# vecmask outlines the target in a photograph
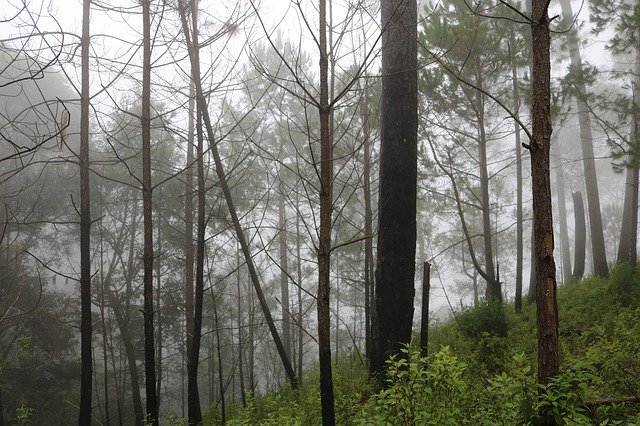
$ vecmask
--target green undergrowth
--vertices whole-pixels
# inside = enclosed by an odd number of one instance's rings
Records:
[[[618,265],[612,270],[608,279],[590,278],[563,286],[558,290],[561,373],[549,386],[541,387],[536,382],[536,359],[535,306],[527,305],[517,314],[512,305],[486,305],[458,312],[448,321],[430,329],[430,355],[424,358],[414,346],[406,348],[403,356],[388,360],[388,388],[378,392],[367,378],[367,367],[360,357],[351,357],[334,366],[336,423],[340,425],[482,425],[557,424],[640,425],[640,405],[629,403],[593,404],[599,400],[637,396],[640,392],[640,280],[627,265]],[[321,425],[318,372],[310,372],[298,390],[285,389],[276,394],[261,395],[251,398],[246,407],[236,405],[230,408],[227,418],[227,425]],[[212,407],[206,424],[218,424],[217,411]]]

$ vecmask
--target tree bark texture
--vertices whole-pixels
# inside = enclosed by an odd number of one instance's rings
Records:
[[[579,192],[572,193],[574,209],[575,236],[574,240],[575,242],[574,264],[573,277],[578,280],[584,276],[586,251],[586,223],[584,206],[582,194]]]
[[[151,43],[150,28],[151,24],[150,11],[150,0],[142,0],[143,22],[143,66],[141,126],[142,140],[142,166],[143,230],[144,239],[143,259],[144,327],[145,371],[146,413],[146,421],[154,426],[159,424],[156,388],[155,334],[154,327],[153,272],[154,251],[153,246],[153,240],[152,193],[153,189],[151,179],[151,141],[150,94],[151,62]]]
[[[331,113],[331,106],[329,102],[328,73],[327,32],[326,0],[320,0],[319,5],[320,92],[319,108],[320,130],[320,223],[318,250],[318,282],[317,309],[321,404],[323,425],[335,425],[335,413],[331,362],[330,317],[330,283],[332,216],[333,198],[333,140],[330,121]]]
[[[81,318],[81,376],[79,424],[91,424],[92,389],[92,349],[91,345],[92,333],[91,302],[91,266],[90,243],[91,214],[90,209],[89,160],[89,105],[90,101],[89,88],[90,10],[90,0],[83,0],[83,16],[81,48],[81,123],[80,136],[81,140],[80,147],[80,192],[81,200],[80,223],[80,252],[81,274],[80,278]]]
[[[583,69],[576,26],[572,26],[567,33],[568,44],[572,66],[577,72],[577,76],[574,80],[578,93],[576,100],[578,113],[580,136],[582,150],[589,220],[593,259],[594,273],[599,276],[604,277],[608,276],[608,268],[606,256],[598,186],[589,107],[586,103],[586,90],[584,82]],[[570,0],[561,0],[560,4],[565,18],[573,19],[573,15]]]
[[[559,372],[558,345],[558,324],[556,290],[556,269],[553,255],[554,245],[554,237],[552,217],[552,201],[550,183],[550,139],[551,135],[550,98],[550,37],[548,11],[548,2],[544,0],[532,0],[532,37],[533,59],[532,92],[532,138],[530,146],[532,177],[533,211],[536,273],[537,338],[538,342],[538,383],[545,384]]]
[[[194,288],[194,265],[193,212],[194,199],[193,195],[194,191],[192,166],[194,162],[195,120],[195,90],[192,82],[190,85],[189,98],[188,138],[187,143],[187,166],[185,180],[185,302],[186,338],[187,358],[191,352],[192,342],[193,318]]]
[[[400,349],[411,340],[413,312],[416,234],[417,152],[417,2],[408,0],[383,0],[381,4],[382,30],[382,85],[381,108],[381,144],[378,211],[379,215],[374,323],[373,328],[371,372],[380,378],[384,371],[385,359],[390,355],[400,353]]]
[[[204,291],[204,263],[206,216],[205,187],[204,160],[204,137],[202,129],[201,106],[197,105],[196,129],[197,143],[196,147],[197,201],[197,225],[195,262],[195,280],[193,314],[191,336],[191,347],[187,361],[188,383],[187,387],[188,399],[188,418],[189,424],[198,424],[202,421],[202,417],[198,381],[198,372],[202,330],[202,318]],[[193,44],[197,46],[198,40],[198,16],[197,2],[192,2],[191,14],[192,24],[192,36]],[[192,81],[196,79],[196,69],[192,65]]]

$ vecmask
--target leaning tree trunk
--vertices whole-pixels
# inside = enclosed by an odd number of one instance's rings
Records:
[[[91,219],[90,208],[89,161],[89,63],[90,35],[89,31],[90,19],[90,0],[83,0],[83,16],[81,48],[81,87],[81,125],[80,136],[81,140],[80,149],[80,184],[81,200],[80,223],[80,251],[81,275],[80,279],[81,297],[81,378],[79,424],[91,424],[92,376],[92,350],[91,345],[92,329],[91,306],[91,278],[90,237]]]
[[[392,354],[399,354],[402,346],[410,342],[412,330],[416,239],[417,148],[417,2],[408,0],[383,0],[381,4],[382,33],[381,143],[378,211],[379,215],[375,303],[372,335],[373,351],[370,365],[371,373],[381,379],[384,372],[385,358]]]
[[[532,92],[532,138],[530,147],[532,178],[533,209],[536,273],[536,303],[538,354],[538,383],[547,384],[559,371],[558,344],[558,323],[556,289],[556,269],[553,255],[554,245],[554,235],[552,217],[552,204],[550,182],[550,142],[551,134],[550,97],[550,36],[547,0],[533,0],[531,20],[533,59]]]
[[[290,361],[286,353],[262,289],[246,237],[242,228],[234,201],[228,183],[227,178],[217,145],[203,90],[199,67],[199,49],[197,45],[192,43],[186,13],[186,7],[184,1],[180,0],[178,4],[183,33],[187,46],[191,65],[193,70],[194,82],[196,89],[196,96],[199,113],[207,133],[210,151],[214,161],[216,175],[229,211],[231,222],[242,250],[253,286],[272,337],[287,376],[293,387],[297,387],[297,380]]]
[[[576,27],[572,26],[567,33],[571,64],[578,74],[574,81],[578,91],[578,95],[576,99],[583,159],[591,240],[594,269],[596,275],[604,277],[608,275],[608,268],[606,256],[602,220],[601,216],[600,201],[595,162],[589,107],[586,103],[586,92],[583,69]],[[570,0],[561,0],[560,3],[564,17],[573,20],[573,15]]]
[[[584,206],[582,194],[579,192],[572,193],[574,208],[575,236],[575,252],[573,276],[575,279],[579,280],[583,277],[585,268],[586,246],[586,224]]]

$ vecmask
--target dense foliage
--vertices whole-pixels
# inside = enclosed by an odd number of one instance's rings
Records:
[[[415,347],[406,348],[403,357],[388,359],[389,387],[376,393],[366,378],[366,369],[361,358],[354,355],[337,366],[335,373],[337,424],[372,425],[418,424],[422,425],[501,424],[538,424],[545,413],[558,424],[637,424],[640,420],[640,406],[633,403],[603,403],[602,399],[622,399],[633,394],[640,384],[640,366],[637,356],[640,351],[640,323],[640,278],[628,265],[619,265],[612,271],[609,279],[591,278],[562,287],[559,292],[562,373],[547,386],[537,385],[535,375],[535,306],[528,306],[518,315],[509,304],[504,307],[507,319],[508,337],[503,337],[488,331],[488,322],[497,317],[495,310],[504,308],[486,305],[457,312],[447,323],[435,327],[431,334],[431,354],[424,358]],[[254,396],[245,407],[235,406],[227,423],[233,425],[274,424],[317,424],[321,422],[316,377],[308,376],[299,391],[285,390],[277,394]],[[217,424],[216,408],[212,406],[208,424]]]

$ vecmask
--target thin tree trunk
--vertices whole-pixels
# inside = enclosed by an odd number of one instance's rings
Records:
[[[561,243],[563,272],[563,281],[565,284],[569,282],[571,278],[571,263],[568,232],[566,207],[565,184],[563,166],[562,167],[560,152],[556,156],[556,162],[555,166],[556,170],[556,175],[558,206],[559,223]]]
[[[192,166],[194,161],[195,119],[195,90],[192,82],[190,86],[188,110],[189,108],[187,151],[187,165],[185,181],[185,303],[187,360],[191,352],[192,344],[194,290],[194,255],[193,232],[193,195],[194,191]]]
[[[367,90],[365,87],[360,110],[363,123],[363,147],[364,151],[363,166],[363,193],[365,210],[364,215],[365,254],[364,265],[364,298],[365,326],[365,354],[370,360],[371,354],[371,291],[374,281],[373,240],[373,218],[371,201],[371,132],[369,118],[369,102],[367,94]],[[360,79],[357,84],[360,85]]]
[[[92,355],[91,280],[90,234],[91,222],[89,170],[89,145],[90,141],[89,130],[89,87],[90,11],[90,0],[83,0],[83,17],[81,47],[81,95],[80,164],[80,186],[81,200],[80,223],[80,251],[81,275],[80,279],[81,297],[81,365],[79,424],[86,425],[91,424],[92,388]]]
[[[485,118],[484,94],[477,90],[476,95],[476,111],[478,122],[478,145],[480,185],[480,189],[481,193],[480,198],[481,206],[484,249],[485,267],[485,272],[487,276],[486,289],[486,299],[491,301],[493,300],[502,301],[502,295],[500,282],[496,280],[493,253],[491,219],[491,210],[489,192],[489,179],[487,157],[487,145],[485,125]],[[481,90],[483,86],[482,76],[478,73],[476,76],[476,83]],[[480,65],[477,68],[479,71]]]
[[[515,144],[516,166],[516,260],[515,283],[515,299],[514,303],[516,312],[520,312],[522,305],[523,275],[523,253],[524,249],[523,238],[523,187],[521,129],[518,123],[520,116],[519,114],[521,102],[519,88],[519,82],[515,52],[515,37],[513,31],[510,30],[510,41],[509,45],[512,69],[512,82],[514,101],[514,107],[513,111],[515,116],[514,124]]]
[[[317,310],[320,380],[320,389],[323,425],[335,425],[335,413],[333,387],[331,357],[330,324],[330,287],[332,211],[333,203],[332,195],[333,177],[333,139],[330,125],[331,107],[329,100],[328,76],[327,31],[326,0],[320,0],[319,4],[320,96],[319,108],[320,128],[320,219],[319,241],[317,251],[318,265],[318,281]]]
[[[382,30],[382,68],[380,184],[378,206],[379,215],[375,301],[372,338],[373,348],[370,368],[373,375],[381,379],[384,372],[386,357],[400,352],[402,345],[410,343],[412,330],[415,266],[416,231],[417,153],[417,2],[407,0],[383,0],[381,4]]]
[[[297,267],[297,306],[298,310],[297,314],[298,334],[298,369],[297,376],[299,381],[302,382],[303,364],[304,337],[303,318],[302,293],[302,267],[301,248],[300,217],[299,213],[296,216],[296,245]],[[299,197],[297,195],[296,200],[296,211],[299,212]]]
[[[216,174],[226,202],[234,229],[242,250],[254,288],[271,334],[284,367],[287,376],[293,387],[297,387],[297,381],[290,361],[286,353],[262,289],[249,247],[247,240],[239,220],[236,208],[231,193],[220,155],[217,146],[200,79],[199,64],[199,50],[196,44],[192,43],[185,12],[184,2],[180,0],[179,5],[183,32],[186,38],[196,89],[197,104],[206,129],[211,154],[214,160]]]
[[[280,165],[279,180],[278,211],[279,215],[279,232],[280,278],[282,315],[283,344],[288,358],[291,359],[291,320],[289,296],[289,269],[287,241],[287,226],[285,202],[285,194],[284,179],[285,167]],[[281,139],[281,162],[283,158],[284,151]]]
[[[106,302],[103,267],[104,261],[103,238],[103,229],[101,225],[100,230],[100,282],[101,286],[100,291],[101,291],[100,314],[102,330],[102,336],[103,366],[103,370],[104,378],[103,387],[105,403],[105,425],[110,426],[109,399],[108,363],[107,336],[107,323],[105,313],[105,304]]]
[[[340,328],[340,279],[339,258],[336,257],[336,280],[335,284],[336,292],[335,320],[335,351],[334,362],[339,362]]]
[[[242,304],[241,273],[240,275],[241,269],[239,251],[236,251],[237,275],[237,310],[238,318],[237,316],[238,338],[238,362],[241,400],[243,407],[246,407],[247,403],[244,379],[244,355],[243,330],[242,311],[243,313]]]
[[[608,275],[608,268],[606,256],[597,177],[589,108],[586,102],[586,92],[583,69],[576,27],[572,26],[567,32],[568,44],[572,68],[577,71],[577,77],[573,80],[579,95],[576,97],[584,170],[592,250],[594,273],[599,276],[604,277]],[[571,20],[573,16],[570,0],[560,0],[563,16]]]
[[[221,423],[223,426],[226,422],[226,398],[225,400],[226,392],[223,376],[223,364],[221,348],[222,345],[220,333],[220,326],[218,316],[218,311],[217,300],[213,288],[211,290],[213,308],[216,343],[216,350],[218,365],[218,377],[220,396],[220,405]]]
[[[143,177],[142,182],[143,214],[144,239],[143,260],[144,306],[143,310],[144,322],[145,374],[146,408],[146,421],[155,426],[159,424],[158,411],[158,404],[156,390],[156,370],[155,347],[153,285],[153,263],[154,259],[153,240],[152,193],[153,189],[151,179],[151,146],[150,89],[151,67],[151,40],[150,29],[151,25],[150,8],[150,0],[142,0],[143,24],[142,112],[141,117]]]
[[[198,372],[202,333],[202,320],[204,292],[204,268],[206,217],[204,158],[204,136],[202,130],[201,105],[196,105],[198,115],[196,121],[197,147],[196,146],[197,168],[197,224],[196,247],[196,262],[195,295],[193,317],[193,327],[191,339],[192,344],[187,363],[188,379],[188,411],[190,424],[199,424],[202,420],[202,413],[198,385]],[[198,44],[197,29],[197,11],[192,10],[193,34],[194,43]]]
[[[580,280],[584,276],[586,251],[586,224],[584,206],[582,195],[579,191],[572,194],[574,207],[575,237],[575,252],[573,276],[575,279]]]
[[[249,312],[249,337],[248,341],[250,342],[249,349],[249,358],[248,362],[249,368],[249,376],[251,396],[255,396],[256,389],[255,370],[255,307],[254,292],[250,292],[250,287],[248,292],[250,304],[249,302],[250,309]],[[251,280],[251,277],[248,278]]]
[[[530,148],[531,159],[534,229],[534,235],[536,259],[536,298],[538,354],[538,383],[547,384],[559,371],[558,344],[558,324],[556,291],[556,269],[553,255],[554,243],[550,181],[550,141],[551,135],[550,98],[550,37],[548,11],[548,2],[544,0],[532,0],[532,38],[533,60],[532,91],[532,138]]]
[[[163,366],[162,362],[163,352],[163,347],[162,332],[163,326],[162,322],[161,297],[161,270],[160,255],[162,252],[161,242],[162,244],[160,225],[159,227],[160,220],[158,220],[157,235],[157,253],[156,260],[154,265],[156,270],[156,303],[157,315],[156,344],[157,374],[156,390],[158,409],[158,414],[161,401],[162,379]]]
[[[428,354],[429,318],[429,305],[430,283],[430,268],[431,266],[429,262],[425,261],[423,265],[422,295],[422,310],[421,317],[420,340],[420,345],[422,356],[426,357]]]

